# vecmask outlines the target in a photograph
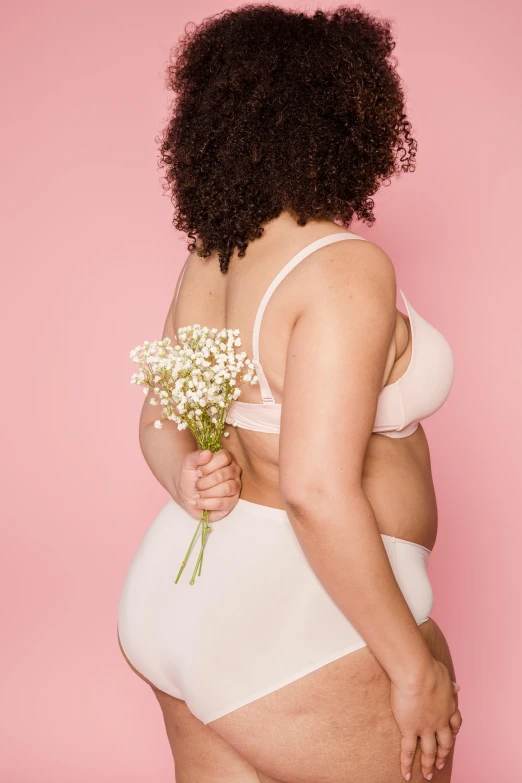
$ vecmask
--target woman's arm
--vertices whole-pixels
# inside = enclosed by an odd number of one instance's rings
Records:
[[[150,404],[150,391],[142,407],[139,425],[139,441],[144,458],[153,474],[174,500],[196,519],[200,517],[202,508],[210,511],[209,522],[216,522],[230,512],[237,502],[241,485],[240,478],[241,470],[230,453],[225,448],[214,454],[209,451],[201,451],[193,434],[189,429],[178,430],[176,421],[163,420],[161,429],[154,428],[154,423],[160,416],[161,407]],[[175,326],[175,308],[188,258],[177,281],[175,293],[166,318],[162,338],[169,337],[174,346],[177,340],[177,330]],[[198,497],[193,499],[194,492]]]
[[[150,391],[144,400],[141,412],[139,424],[139,440],[141,449],[148,466],[158,481],[179,505],[186,505],[186,500],[181,497],[179,492],[178,479],[183,461],[189,454],[197,449],[197,443],[193,433],[188,429],[178,431],[176,421],[164,421],[161,429],[154,428],[154,422],[160,417],[161,409],[158,405],[151,405],[152,394]],[[187,259],[178,278],[173,298],[166,317],[162,338],[168,337],[175,346],[177,339],[177,332],[174,326],[174,314],[180,287],[188,261]]]
[[[295,325],[288,348],[280,440],[280,488],[294,529],[312,569],[337,605],[354,626],[401,693],[438,688],[438,703],[432,703],[434,720],[447,727],[453,695],[451,682],[440,688],[440,672],[394,577],[371,506],[361,486],[366,449],[372,432],[390,344],[393,338],[396,321],[396,286],[393,265],[384,252],[371,242],[350,243],[350,253],[337,248],[326,260],[311,266],[311,288],[314,292]],[[436,729],[427,725],[420,728],[432,734],[422,744],[424,769],[433,768],[433,759],[429,759]],[[404,759],[416,747],[417,739],[402,722]],[[409,773],[406,761],[402,766],[405,777]]]

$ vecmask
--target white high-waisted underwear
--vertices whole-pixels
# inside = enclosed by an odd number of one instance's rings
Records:
[[[163,507],[148,530],[127,573],[119,604],[118,629],[122,647],[131,664],[158,689],[185,701],[193,714],[206,724],[362,647],[366,644],[322,586],[305,557],[285,510],[264,506],[241,499],[229,515],[213,524],[206,546],[201,576],[197,576],[194,585],[189,584],[200,547],[198,537],[178,584],[174,581],[198,522],[172,500]],[[398,584],[418,625],[428,620],[434,599],[427,571],[430,550],[418,544],[390,536],[381,535]]]

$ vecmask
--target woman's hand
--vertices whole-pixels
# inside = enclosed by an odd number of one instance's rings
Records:
[[[238,501],[241,487],[241,469],[230,452],[223,448],[214,453],[209,450],[197,450],[189,453],[182,462],[177,484],[177,493],[182,506],[189,512],[192,517],[199,520],[203,509],[210,511],[209,522],[214,522],[223,518],[234,508]]]
[[[430,672],[415,686],[402,687],[393,683],[391,687],[391,704],[393,713],[401,733],[401,771],[406,781],[410,780],[413,761],[417,745],[417,739],[420,738],[422,773],[427,780],[432,780],[434,768],[442,769],[460,728],[462,721],[455,694],[459,690],[459,686],[452,682],[448,669],[444,664],[433,659],[433,666]]]

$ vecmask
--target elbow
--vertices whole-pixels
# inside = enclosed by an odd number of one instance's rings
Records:
[[[332,511],[341,507],[346,508],[358,500],[363,492],[360,482],[336,484],[326,481],[319,481],[315,480],[304,483],[294,483],[290,486],[281,486],[280,489],[283,501],[287,510],[294,520],[305,524],[323,519],[329,515]]]

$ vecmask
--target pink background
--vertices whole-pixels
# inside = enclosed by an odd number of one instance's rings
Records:
[[[0,575],[2,596],[0,779],[12,783],[171,781],[172,764],[156,699],[125,665],[116,643],[116,609],[124,573],[147,527],[167,497],[145,466],[137,442],[137,418],[142,396],[130,386],[130,347],[159,335],[185,251],[185,240],[170,227],[171,208],[161,191],[154,140],[166,117],[168,97],[163,86],[164,63],[184,24],[222,10],[221,3],[196,1],[178,9],[163,0],[32,1],[4,8],[2,160],[4,238],[2,333],[5,337],[2,472],[4,481]],[[435,591],[434,617],[446,632],[456,663],[464,722],[455,765],[454,783],[520,780],[519,709],[521,679],[515,653],[520,649],[520,585],[515,578],[522,541],[520,506],[520,284],[519,190],[520,172],[520,3],[376,0],[364,5],[395,19],[400,69],[408,88],[408,105],[419,143],[418,170],[380,193],[376,227],[353,226],[382,244],[395,261],[399,282],[416,308],[446,334],[454,347],[457,368],[452,395],[441,412],[426,422],[439,504],[440,532],[430,569]]]

